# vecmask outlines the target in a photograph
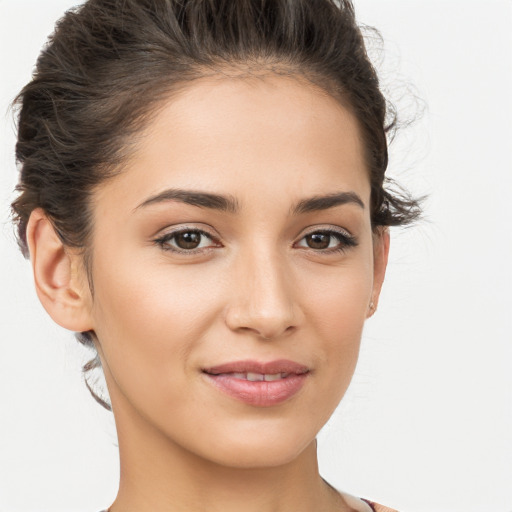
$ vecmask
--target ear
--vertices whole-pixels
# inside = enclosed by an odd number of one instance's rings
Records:
[[[388,261],[390,242],[390,238],[389,229],[386,227],[379,227],[373,237],[374,265],[374,277],[372,295],[367,317],[371,317],[377,309],[380,294],[384,279]]]
[[[56,233],[54,228],[46,214],[41,208],[37,208],[32,213],[29,219],[26,232],[37,295],[44,308],[56,323],[67,329],[77,332],[92,331],[91,310],[92,299],[83,267],[79,256],[66,248]]]

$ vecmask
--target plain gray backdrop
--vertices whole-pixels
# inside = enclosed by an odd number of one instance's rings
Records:
[[[384,86],[407,116],[425,104],[423,118],[402,132],[392,145],[390,173],[417,194],[429,194],[425,220],[415,227],[393,232],[391,258],[379,310],[366,326],[358,369],[345,399],[319,437],[321,472],[334,486],[360,496],[367,497],[406,512],[512,512],[512,269],[512,2],[500,0],[354,0],[359,22],[378,27],[384,38],[383,54],[373,43],[371,53],[381,73]],[[88,355],[75,341],[73,335],[54,325],[40,306],[33,289],[30,266],[17,250],[8,214],[17,177],[14,162],[14,123],[6,107],[29,78],[38,53],[58,17],[76,2],[69,0],[0,0],[0,326],[0,512],[96,512],[110,504],[117,490],[118,464],[113,418],[91,399],[81,380],[80,367]]]

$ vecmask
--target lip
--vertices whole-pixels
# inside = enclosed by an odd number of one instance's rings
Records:
[[[247,360],[230,362],[202,369],[205,379],[213,384],[217,389],[234,398],[249,405],[260,407],[268,407],[280,404],[288,400],[298,393],[305,383],[310,371],[307,366],[288,360],[283,359],[267,362],[262,362]],[[243,379],[235,375],[240,373],[275,374],[286,374],[277,380],[267,381],[251,381]]]

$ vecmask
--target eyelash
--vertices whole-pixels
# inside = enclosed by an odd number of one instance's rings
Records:
[[[165,251],[169,251],[180,254],[185,254],[190,255],[199,254],[211,249],[211,247],[199,248],[189,250],[171,247],[168,243],[180,234],[191,233],[198,234],[211,240],[215,243],[215,247],[219,247],[220,243],[217,239],[207,232],[196,228],[183,228],[165,234],[153,241],[160,246]]]
[[[299,242],[312,235],[326,235],[339,241],[339,245],[335,247],[323,249],[316,249],[309,247],[301,247],[303,248],[312,250],[319,253],[327,254],[342,253],[358,245],[357,238],[343,230],[337,230],[330,228],[328,229],[317,229],[305,234],[299,241]]]
[[[220,247],[220,241],[207,232],[196,228],[185,228],[167,233],[153,241],[160,246],[162,250],[169,251],[180,254],[191,255],[200,254],[212,249],[212,247],[195,248],[190,250],[171,247],[168,243],[180,234],[191,233],[198,234],[211,240],[216,245],[213,247]],[[339,246],[323,249],[317,249],[302,246],[303,249],[309,249],[318,253],[329,254],[345,252],[349,249],[357,246],[358,242],[356,238],[345,231],[338,230],[330,229],[317,229],[302,236],[299,242],[312,235],[325,235],[336,238],[339,242]]]

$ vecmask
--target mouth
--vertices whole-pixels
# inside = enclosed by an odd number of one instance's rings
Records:
[[[267,362],[261,362],[250,360],[245,360],[230,362],[210,367],[205,368],[201,371],[211,375],[228,374],[233,374],[247,376],[262,376],[276,377],[272,380],[277,380],[277,375],[281,377],[295,374],[297,375],[306,373],[310,371],[308,367],[290,360],[281,359]],[[265,380],[258,377],[254,380]],[[250,377],[248,380],[253,380]]]
[[[279,360],[263,363],[248,360],[227,363],[203,369],[202,372],[205,376],[207,381],[215,385],[215,388],[236,399],[249,405],[261,407],[268,407],[280,404],[292,398],[303,386],[310,372],[308,367],[289,360]]]
[[[292,374],[288,373],[263,374],[259,373],[251,372],[244,373],[235,372],[231,373],[226,373],[214,374],[208,373],[211,375],[227,375],[237,379],[249,381],[254,382],[260,382],[264,381],[267,382],[271,382],[286,378]]]

